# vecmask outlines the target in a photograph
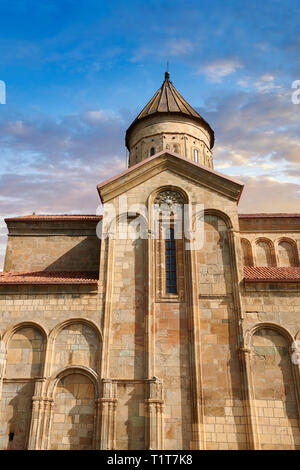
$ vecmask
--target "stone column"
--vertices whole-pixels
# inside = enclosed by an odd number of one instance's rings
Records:
[[[292,365],[292,371],[294,380],[295,388],[295,393],[297,406],[298,416],[298,425],[300,428],[300,341],[296,339],[292,344],[290,348],[290,354]]]
[[[37,396],[33,396],[32,399],[32,411],[30,429],[29,435],[28,444],[27,448],[30,450],[36,450],[37,448],[37,442],[38,438],[37,434],[38,424],[40,419],[41,411],[41,407],[43,406],[43,402],[42,397]]]
[[[260,450],[259,430],[258,425],[256,410],[254,388],[253,384],[253,380],[251,368],[251,356],[252,352],[250,348],[241,347],[239,350],[239,356],[241,364],[242,372],[242,378],[243,396],[244,408],[246,412],[248,441],[250,449],[255,450]]]
[[[43,401],[43,405],[41,409],[41,413],[40,426],[39,433],[40,435],[37,448],[38,450],[42,450],[47,449],[48,436],[49,430],[50,432],[49,424],[51,412],[52,411],[53,401],[52,399],[46,398],[44,396]]]
[[[116,408],[117,399],[116,399],[114,391],[114,382],[110,379],[102,379],[102,391],[103,397],[97,400],[99,409],[99,419],[101,428],[100,447],[101,450],[112,450],[115,448],[116,432],[115,428]]]
[[[39,378],[35,383],[35,388],[34,395],[32,398],[32,410],[30,428],[28,442],[28,449],[35,450],[39,449],[39,432],[43,415],[44,402],[42,395],[42,391],[44,380]]]
[[[53,418],[54,403],[54,399],[47,399],[46,403],[44,421],[44,432],[42,444],[43,445],[42,449],[49,450],[51,446],[50,437],[51,439],[51,430]]]
[[[157,377],[153,377],[148,383],[148,398],[145,399],[145,406],[147,417],[146,421],[148,425],[146,429],[146,435],[147,449],[151,450],[158,449],[163,449],[163,403],[164,405],[163,396],[163,384]]]
[[[5,344],[3,340],[0,340],[0,403],[1,405],[2,388],[3,384],[3,380],[5,371],[6,357],[6,349]]]
[[[184,140],[184,154],[185,158],[190,158],[190,156],[188,156],[187,144],[187,140],[188,138],[185,134],[183,138]]]

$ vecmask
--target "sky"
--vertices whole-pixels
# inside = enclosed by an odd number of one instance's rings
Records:
[[[240,213],[271,212],[299,212],[300,184],[300,104],[292,103],[293,82],[300,79],[300,5],[298,0],[249,1],[239,0],[150,0],[144,1],[126,0],[13,0],[0,0],[0,80],[6,84],[6,104],[0,104],[0,271],[3,263],[6,240],[5,217],[35,213],[82,213],[93,214],[100,210],[96,184],[126,168],[125,130],[162,83],[167,60],[173,84],[195,109],[208,121],[215,132],[216,142],[213,150],[215,169],[243,181],[245,187],[239,206]]]

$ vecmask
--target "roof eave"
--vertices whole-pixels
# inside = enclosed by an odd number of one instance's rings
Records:
[[[219,181],[225,180],[231,183],[234,188],[232,197],[238,202],[239,202],[244,186],[244,183],[205,166],[188,159],[168,150],[164,150],[159,152],[153,156],[148,158],[125,170],[113,177],[108,179],[97,185],[98,192],[102,203],[104,202],[103,191],[105,187],[104,193],[108,194],[110,192],[115,190],[116,186],[123,185],[117,182],[126,177],[127,182],[135,177],[132,175],[142,167],[156,160],[158,165],[163,164],[168,161],[168,157],[175,158],[181,166],[187,164],[195,170],[198,168],[200,172],[203,171],[215,176],[220,179]],[[153,163],[150,168],[153,169]],[[111,186],[110,191],[108,188]]]

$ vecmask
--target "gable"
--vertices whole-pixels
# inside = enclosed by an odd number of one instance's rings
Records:
[[[105,181],[97,186],[98,191],[102,202],[105,203],[129,190],[164,171],[168,170],[191,181],[225,196],[232,200],[239,201],[244,185],[239,181],[222,174],[203,165],[194,162],[169,151],[163,151],[151,157],[120,173],[116,176]]]

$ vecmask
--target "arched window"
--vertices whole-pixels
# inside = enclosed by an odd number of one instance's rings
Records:
[[[273,244],[270,240],[262,238],[256,241],[256,266],[276,266],[276,263],[274,253],[274,248]]]
[[[174,235],[174,228],[169,228],[166,233],[165,247],[166,267],[166,293],[175,294],[177,293],[177,286],[176,263],[176,249]]]
[[[151,147],[150,152],[150,156],[153,156],[155,153],[155,148],[153,147]]]
[[[251,244],[249,241],[249,240],[243,238],[242,237],[241,242],[243,253],[244,266],[253,266],[253,260]]]
[[[156,293],[157,298],[163,301],[168,301],[169,298],[184,298],[185,281],[184,276],[184,247],[185,243],[183,233],[183,207],[185,199],[182,193],[172,188],[165,188],[157,193],[156,197],[154,198],[153,231],[155,235],[155,259],[156,273],[155,277],[157,286]]]
[[[278,253],[279,265],[285,267],[293,267],[297,266],[297,250],[296,246],[293,242],[292,240],[283,239],[279,242],[278,247]]]
[[[197,149],[194,149],[194,160],[197,164],[198,163],[199,157],[199,153]]]
[[[285,435],[284,445],[284,449],[293,449],[297,448],[297,442],[299,434],[297,404],[297,399],[295,393],[295,381],[292,367],[291,356],[289,351],[290,345],[287,338],[278,329],[274,330],[268,327],[264,327],[257,330],[251,339],[251,352],[250,366],[252,370],[254,398],[258,416],[269,416],[269,408],[280,409],[280,435]],[[258,429],[261,445],[261,449],[264,450],[271,448],[270,441],[275,442],[278,435],[277,429],[269,425],[265,425],[266,421],[258,421]]]

